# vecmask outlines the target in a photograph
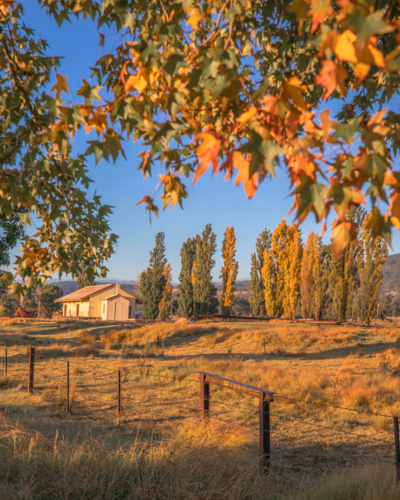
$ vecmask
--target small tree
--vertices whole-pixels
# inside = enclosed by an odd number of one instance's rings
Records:
[[[222,254],[224,263],[221,272],[220,277],[222,280],[221,314],[230,315],[233,301],[235,288],[234,287],[237,278],[238,268],[238,263],[235,259],[236,248],[235,250],[236,242],[234,227],[226,228],[226,229],[222,247]]]
[[[194,302],[196,314],[217,314],[219,302],[216,296],[218,291],[212,281],[211,271],[215,265],[214,255],[216,250],[216,235],[212,230],[212,226],[210,223],[205,226],[201,236],[196,236],[196,254],[192,277]]]
[[[265,285],[262,273],[262,269],[264,264],[264,250],[271,247],[271,233],[266,229],[264,229],[257,239],[256,244],[256,252],[251,255],[251,273],[249,289],[250,289],[250,294],[249,301],[251,306],[252,314],[255,316],[266,316],[265,295]]]
[[[195,239],[190,238],[185,242],[183,243],[180,254],[181,256],[181,270],[179,276],[179,281],[178,288],[179,292],[178,303],[179,313],[181,317],[189,318],[193,316],[194,307],[193,290],[193,277],[196,249]]]
[[[171,274],[171,268],[169,263],[165,266],[163,274],[165,279],[165,285],[161,301],[159,305],[159,315],[161,320],[168,320],[170,316],[171,310],[172,293]]]
[[[43,315],[51,315],[62,310],[62,303],[56,303],[55,301],[63,296],[63,292],[61,288],[57,286],[51,285],[44,285],[41,289],[41,293],[37,292],[35,298],[36,303],[39,304],[40,299],[41,305],[46,309],[40,308]]]
[[[162,299],[166,281],[164,273],[164,269],[167,263],[165,255],[165,247],[164,240],[165,236],[163,232],[156,233],[156,244],[150,255],[149,267],[140,274],[139,285],[142,300],[145,302],[142,308],[144,317],[147,319],[155,319],[159,314],[159,305]]]

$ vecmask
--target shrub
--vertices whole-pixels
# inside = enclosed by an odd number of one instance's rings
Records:
[[[83,343],[81,344],[85,344],[92,345],[95,341],[95,335],[90,334],[88,331],[89,330],[83,330],[78,337],[79,342]]]

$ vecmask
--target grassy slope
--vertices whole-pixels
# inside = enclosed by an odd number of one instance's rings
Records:
[[[332,327],[279,323],[217,323],[136,325],[18,320],[3,320],[0,324],[0,344],[9,346],[9,378],[0,380],[1,441],[0,462],[8,465],[0,470],[0,498],[272,498],[400,498],[394,487],[392,466],[381,464],[380,459],[393,460],[391,419],[301,403],[281,397],[291,397],[391,415],[400,413],[399,390],[400,357],[397,328]],[[260,472],[256,450],[257,430],[257,401],[230,390],[212,387],[213,420],[205,428],[198,423],[199,393],[197,370],[206,371],[275,391],[277,396],[272,404],[272,473],[269,479]],[[36,346],[35,394],[26,395],[27,344]],[[65,415],[65,360],[71,361],[72,416]],[[118,422],[116,416],[116,371],[119,367],[122,373],[122,415]],[[367,435],[368,440],[338,430]],[[375,438],[387,441],[388,445],[375,442]],[[376,467],[367,471],[362,468],[369,464]],[[328,471],[330,480],[323,476]]]

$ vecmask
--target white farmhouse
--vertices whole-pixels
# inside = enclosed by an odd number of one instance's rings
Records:
[[[79,317],[96,318],[106,320],[126,320],[130,318],[135,318],[135,312],[140,310],[140,306],[144,303],[141,299],[122,289],[119,283],[115,284],[109,284],[90,286],[80,289],[55,301],[63,304],[63,317]]]

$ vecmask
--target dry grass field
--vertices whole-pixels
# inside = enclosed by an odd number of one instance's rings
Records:
[[[323,326],[282,322],[243,323],[239,322],[157,323],[115,323],[18,319],[0,320],[0,498],[21,499],[300,499],[400,499],[395,482],[392,415],[400,415],[400,330],[395,327]],[[258,400],[226,388],[211,385],[211,416],[207,426],[200,423],[199,371],[204,371],[273,391],[275,395],[271,407],[271,468],[269,476],[261,469],[258,454]],[[27,394],[28,346],[34,346],[36,351],[33,395]],[[70,364],[70,414],[66,413],[66,361]],[[117,370],[121,373],[121,416],[117,415]],[[8,351],[8,376],[3,376],[4,346]]]

